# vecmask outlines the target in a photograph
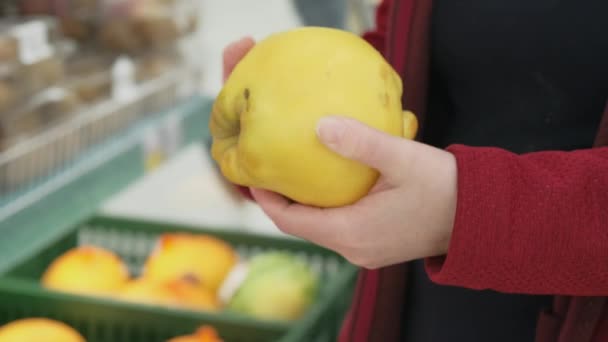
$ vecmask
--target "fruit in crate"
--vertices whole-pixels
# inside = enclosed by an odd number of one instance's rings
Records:
[[[233,295],[229,300],[227,307],[231,310],[263,319],[284,320],[294,320],[300,318],[315,300],[318,291],[319,281],[318,277],[309,265],[299,259],[294,255],[283,252],[267,252],[253,257],[248,263],[246,276]]]
[[[213,327],[205,325],[197,329],[194,334],[175,337],[166,342],[223,342],[216,330]]]
[[[158,281],[147,278],[141,278],[130,281],[118,295],[118,299],[146,304],[159,305],[197,310],[212,311],[218,311],[221,307],[219,301],[213,292],[206,288],[195,279],[190,279],[186,278],[164,281]]]
[[[126,284],[129,279],[129,273],[128,269],[119,256],[108,250],[95,246],[83,245],[69,250],[54,260],[47,268],[42,276],[41,281],[42,285],[46,288],[80,294],[99,295],[109,295],[118,291]]]
[[[214,103],[209,125],[213,139],[212,156],[219,165],[224,176],[233,183],[243,186],[263,188],[277,192],[297,202],[323,207],[331,207],[351,204],[366,194],[378,179],[378,172],[360,163],[338,156],[319,142],[315,132],[319,118],[332,114],[353,118],[388,134],[411,139],[417,132],[417,119],[412,113],[403,111],[401,102],[402,82],[399,76],[381,54],[363,39],[349,32],[329,28],[305,27],[274,34],[256,44],[235,67]]]
[[[176,233],[169,233],[161,235],[155,249],[146,261],[142,275],[151,279],[165,281],[185,277],[194,278],[201,282],[204,286],[215,293],[226,276],[238,260],[238,254],[229,244],[215,237],[200,234]]]
[[[24,318],[6,324],[0,327],[0,342],[31,342],[35,341],[54,342],[85,342],[85,338],[73,328],[62,322],[44,318]]]

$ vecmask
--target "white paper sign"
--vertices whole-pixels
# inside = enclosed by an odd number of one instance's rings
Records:
[[[33,64],[50,57],[53,53],[52,47],[49,43],[47,26],[43,22],[37,21],[33,21],[15,26],[12,32],[14,37],[18,40],[20,62],[27,65]]]
[[[179,115],[171,113],[165,122],[164,129],[164,150],[167,155],[172,155],[178,151],[182,143],[183,135],[182,119]]]
[[[132,99],[136,96],[137,92],[135,77],[135,65],[131,59],[123,56],[117,59],[112,68],[112,95],[114,99],[121,101],[127,101]]]
[[[148,128],[142,137],[142,146],[144,162],[144,167],[146,171],[154,170],[164,162],[165,156],[163,152],[162,144],[162,140],[160,130],[153,128]]]

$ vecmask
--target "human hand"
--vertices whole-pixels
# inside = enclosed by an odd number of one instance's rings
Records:
[[[293,203],[279,194],[260,189],[252,189],[253,196],[264,211],[282,231],[335,251],[355,265],[371,269],[422,258],[447,254],[456,209],[457,193],[457,168],[455,159],[451,153],[417,142],[388,135],[352,119],[341,117],[329,117],[321,120],[318,127],[318,137],[325,146],[344,157],[358,161],[379,171],[380,178],[368,195],[352,205],[337,208],[323,209]]]

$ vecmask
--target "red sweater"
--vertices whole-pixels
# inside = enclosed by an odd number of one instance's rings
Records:
[[[458,167],[458,200],[455,225],[447,257],[426,259],[426,269],[431,279],[439,284],[519,293],[556,295],[553,310],[542,314],[537,325],[537,342],[557,341],[562,342],[608,341],[608,312],[604,296],[608,296],[608,238],[608,147],[600,147],[608,144],[608,113],[598,128],[596,148],[571,152],[548,151],[517,155],[498,148],[483,148],[454,145],[447,148],[456,156]],[[426,106],[426,85],[428,81],[428,31],[432,0],[385,0],[377,10],[377,28],[363,37],[382,52],[404,79],[404,106],[416,113],[423,125]],[[398,341],[401,305],[407,305],[403,300],[407,263],[373,271],[361,270],[351,311],[342,330],[340,341]]]

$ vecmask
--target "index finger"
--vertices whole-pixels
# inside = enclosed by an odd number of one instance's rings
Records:
[[[346,233],[347,226],[345,218],[348,217],[345,208],[334,208],[330,209],[318,208],[292,203],[282,196],[278,194],[265,190],[259,189],[252,189],[253,196],[262,209],[278,227],[282,231],[290,235],[296,236],[311,242],[334,250],[339,249],[342,240],[342,236]]]

